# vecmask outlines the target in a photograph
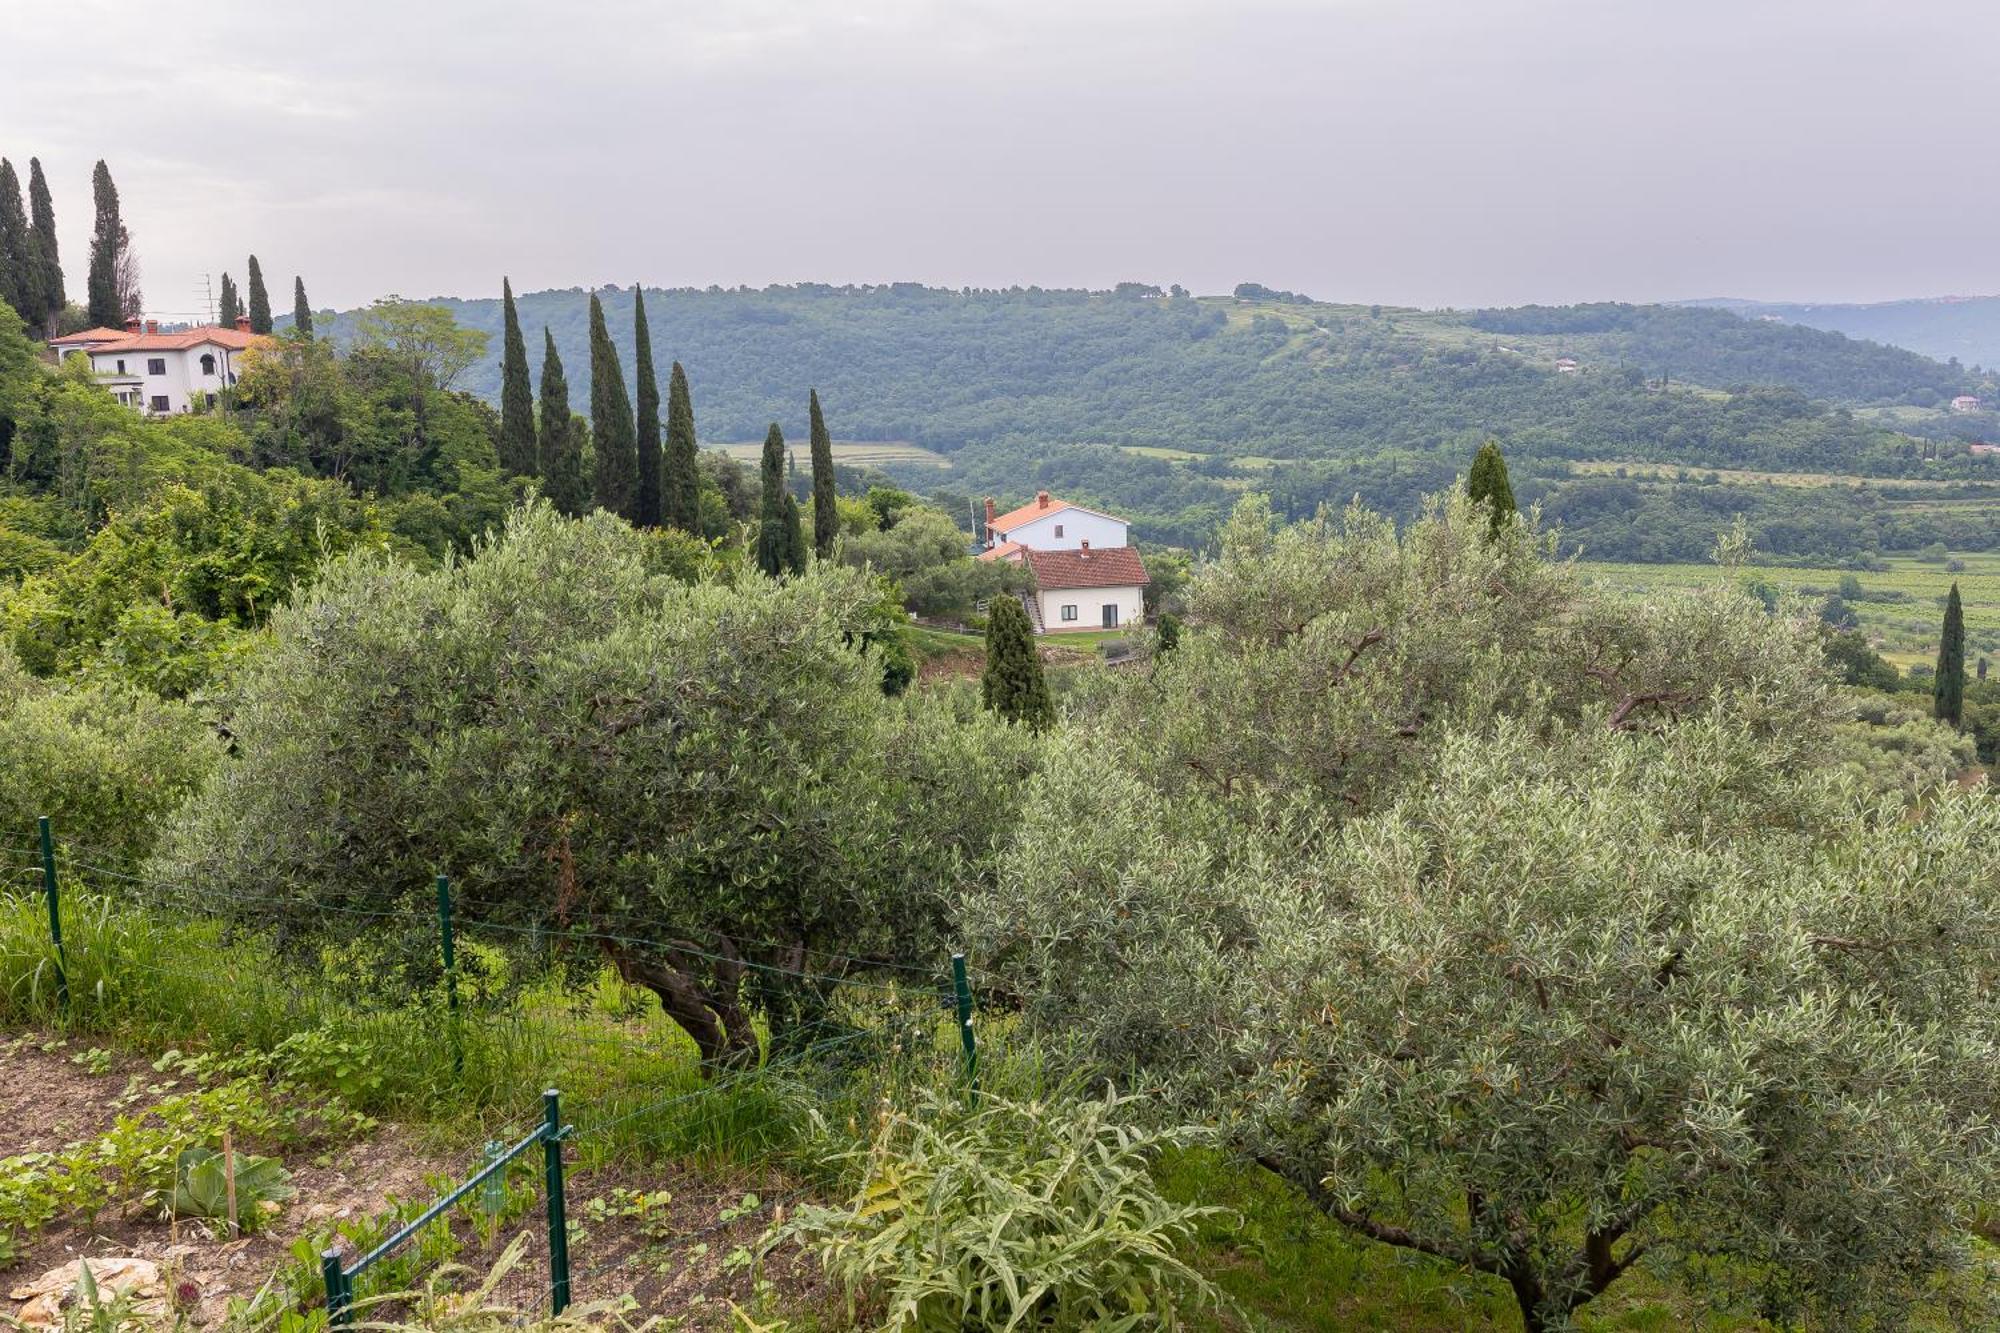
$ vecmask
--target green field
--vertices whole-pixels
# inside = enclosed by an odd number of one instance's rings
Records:
[[[1695,480],[1712,476],[1725,485],[1771,485],[1801,488],[1840,486],[1852,488],[1870,487],[1883,490],[1919,491],[1967,484],[1961,481],[1934,481],[1922,479],[1880,478],[1820,472],[1781,472],[1735,469],[1722,469],[1662,463],[1626,462],[1611,460],[1585,460],[1570,463],[1571,472],[1580,475],[1620,475],[1637,480]]]
[[[836,464],[859,467],[928,466],[944,469],[952,467],[950,461],[934,451],[904,441],[836,442],[831,447]],[[762,442],[709,443],[702,447],[719,451],[742,463],[755,464],[760,460]],[[803,447],[804,441],[792,441],[787,448],[798,449]]]
[[[1762,565],[1744,566],[1739,577],[1760,580],[1777,589],[1822,598],[1837,592],[1844,576],[1858,580],[1864,597],[1849,600],[1860,626],[1884,656],[1904,668],[1934,660],[1945,597],[1954,581],[1959,585],[1965,613],[1969,654],[2000,657],[2000,553],[1968,553],[1955,556],[1964,567],[1961,573],[1908,556],[1888,559],[1889,569],[1882,572]],[[1580,562],[1579,567],[1588,577],[1637,595],[1673,587],[1714,585],[1728,577],[1714,565]]]

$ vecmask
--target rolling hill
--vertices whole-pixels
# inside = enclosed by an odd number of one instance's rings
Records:
[[[1955,359],[1967,366],[2000,367],[2000,296],[1949,296],[1865,304],[1796,304],[1720,299],[1687,303],[1729,310],[1747,319],[1811,327],[1908,349],[1943,362]]]

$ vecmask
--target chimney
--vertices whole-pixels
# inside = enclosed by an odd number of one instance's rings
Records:
[[[996,518],[996,507],[994,498],[989,496],[984,499],[984,507],[986,531],[990,542],[993,525]]]
[[[127,333],[136,335],[140,332],[141,322],[138,317],[129,317],[124,322],[124,328]]]
[[[158,321],[149,319],[145,321],[145,331],[148,336],[157,335],[158,331]]]
[[[1087,561],[1090,557],[1090,542],[1085,538],[1081,543],[1080,554],[1080,560]]]
[[[1037,492],[1037,508],[1044,510],[1050,507],[1050,495],[1046,490]]]
[[[238,314],[234,321],[235,330],[242,333],[249,333],[251,329],[251,320],[247,314]]]

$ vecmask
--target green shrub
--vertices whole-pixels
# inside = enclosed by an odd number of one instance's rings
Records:
[[[1116,1094],[1099,1101],[1014,1102],[990,1097],[970,1113],[936,1097],[912,1113],[889,1113],[870,1147],[855,1154],[863,1165],[861,1185],[847,1208],[806,1207],[767,1237],[766,1247],[793,1241],[811,1253],[857,1307],[865,1292],[885,1302],[874,1326],[886,1333],[952,1333],[983,1329],[1118,1330],[1179,1327],[1182,1312],[1219,1305],[1220,1293],[1176,1255],[1203,1218],[1222,1210],[1171,1204],[1159,1193],[1148,1168],[1157,1150],[1196,1138],[1194,1130],[1141,1130],[1128,1123]]]

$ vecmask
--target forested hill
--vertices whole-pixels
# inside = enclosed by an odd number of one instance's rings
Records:
[[[1971,374],[1897,349],[1691,308],[1611,306],[1456,312],[1329,304],[1271,293],[1254,300],[1154,296],[1133,285],[1111,293],[1042,290],[956,291],[901,285],[647,291],[654,355],[685,363],[704,441],[755,441],[771,420],[803,439],[807,387],[816,387],[839,441],[905,441],[943,454],[952,466],[931,484],[1021,498],[1043,485],[1134,514],[1149,539],[1201,543],[1247,485],[1268,490],[1292,511],[1352,497],[1403,513],[1420,487],[1447,483],[1482,437],[1497,437],[1528,474],[1566,459],[1898,476],[1939,467],[1907,432],[1947,424],[1935,404],[1960,392],[1991,392]],[[523,294],[519,312],[537,365],[541,327],[552,331],[574,382],[587,372],[587,291],[576,289]],[[486,361],[469,371],[463,387],[498,398],[499,301],[443,301],[463,323],[495,333]],[[613,336],[630,357],[631,289],[601,290]],[[1951,457],[1943,465],[1969,476],[1987,472]]]
[[[1942,361],[1956,360],[1972,366],[2000,367],[2000,296],[1986,296],[1925,298],[1864,304],[1782,303],[1721,299],[1686,303],[1691,306],[1711,306],[1765,323],[1781,322],[1840,333],[1905,348]]]

